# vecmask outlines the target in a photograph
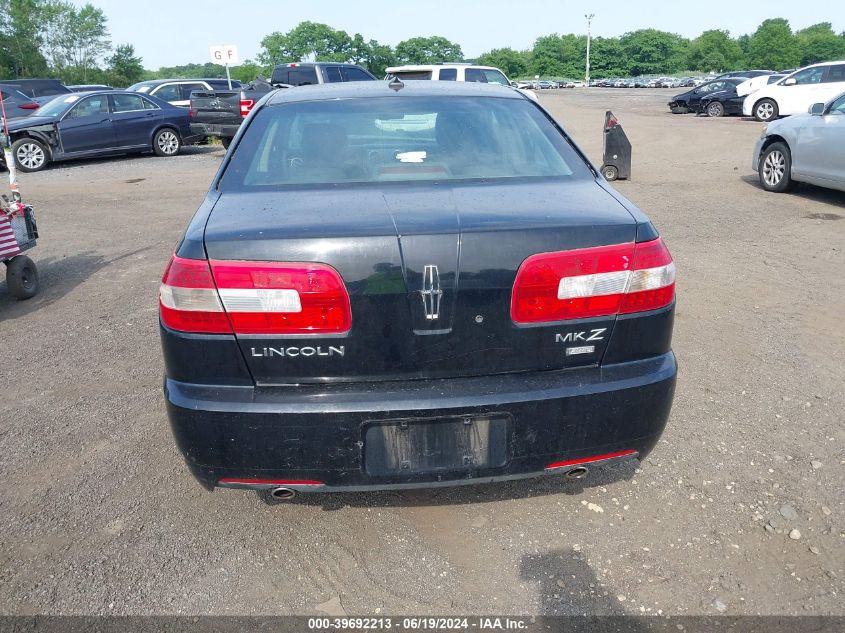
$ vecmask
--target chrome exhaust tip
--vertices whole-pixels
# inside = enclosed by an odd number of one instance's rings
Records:
[[[278,487],[271,490],[270,493],[271,497],[278,500],[289,500],[293,498],[296,494],[295,490],[289,488],[283,487]]]
[[[587,476],[589,471],[587,467],[579,466],[568,471],[565,476],[572,479],[581,479]]]

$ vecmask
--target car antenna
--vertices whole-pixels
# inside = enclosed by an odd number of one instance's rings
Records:
[[[401,90],[405,85],[399,78],[394,76],[392,80],[389,82],[388,86],[392,89],[397,92]]]

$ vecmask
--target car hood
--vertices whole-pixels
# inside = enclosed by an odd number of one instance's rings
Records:
[[[53,117],[40,116],[36,115],[30,115],[18,119],[10,120],[8,124],[9,132],[28,128],[36,126],[55,123],[57,119]]]

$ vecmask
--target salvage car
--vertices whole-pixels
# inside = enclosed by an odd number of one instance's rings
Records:
[[[734,78],[721,79],[704,83],[688,91],[674,96],[668,104],[670,111],[674,114],[683,114],[691,112],[698,112],[702,98],[710,94],[724,91],[732,88],[746,80],[743,78]]]
[[[396,81],[328,85],[276,91],[258,102],[246,119],[167,266],[160,289],[160,328],[165,368],[164,394],[172,431],[189,468],[204,486],[271,490],[274,497],[289,498],[293,493],[454,485],[560,473],[579,478],[594,466],[644,457],[657,443],[670,412],[677,371],[671,344],[676,276],[670,252],[647,217],[608,184],[566,133],[540,105],[513,89],[476,82]]]
[[[790,190],[797,181],[845,191],[845,111],[845,92],[828,103],[817,103],[810,106],[808,113],[797,115],[769,123],[755,145],[752,162],[752,166],[758,175],[761,186],[768,191],[782,193]]]
[[[16,167],[25,172],[41,171],[51,163],[65,160],[151,151],[160,156],[176,156],[184,144],[191,144],[200,138],[190,132],[187,111],[151,96],[143,96],[137,93],[110,90],[98,92],[78,93],[57,97],[28,116],[7,123]]]

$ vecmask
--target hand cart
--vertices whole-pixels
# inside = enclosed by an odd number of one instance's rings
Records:
[[[0,260],[6,265],[6,282],[10,293],[19,299],[28,299],[36,295],[40,286],[36,265],[24,252],[34,247],[39,236],[32,207],[11,201],[4,194],[0,199]]]
[[[0,114],[2,114],[2,128],[0,128],[0,142],[9,176],[11,198],[5,195],[0,195],[0,260],[6,265],[6,281],[10,293],[19,299],[29,299],[39,291],[39,278],[35,263],[23,253],[34,247],[39,236],[32,207],[23,203],[17,182],[15,161],[11,148],[11,140],[8,132],[5,108],[0,99]]]
[[[618,179],[629,179],[631,175],[631,144],[618,120],[612,112],[607,110],[605,120],[603,142],[603,164],[601,168],[602,175],[609,181],[614,181]]]

